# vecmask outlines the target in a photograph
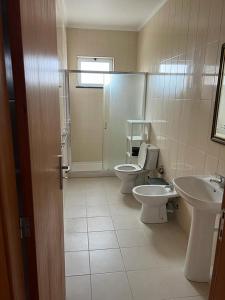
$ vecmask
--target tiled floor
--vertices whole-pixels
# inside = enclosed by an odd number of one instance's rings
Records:
[[[67,300],[200,300],[207,300],[208,285],[190,282],[183,276],[183,267],[187,243],[186,237],[173,218],[166,224],[145,225],[139,221],[140,205],[131,195],[127,196],[120,195],[118,178],[110,177],[99,178],[71,179],[65,183],[64,203],[65,235],[66,289]]]

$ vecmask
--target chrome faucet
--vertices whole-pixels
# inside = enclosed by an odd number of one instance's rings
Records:
[[[164,187],[169,189],[169,191],[172,191],[170,192],[174,191],[174,186],[172,182],[169,183],[169,184]]]
[[[220,187],[221,188],[223,188],[224,190],[225,184],[225,177],[221,175],[218,174],[217,176],[217,173],[215,178],[210,178],[210,182],[214,182],[218,184]]]

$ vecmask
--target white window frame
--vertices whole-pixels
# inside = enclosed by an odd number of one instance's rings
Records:
[[[93,62],[97,61],[102,62],[106,62],[110,63],[110,66],[109,71],[114,71],[114,58],[112,57],[97,57],[81,56],[77,56],[77,69],[80,71],[82,71],[81,67],[81,63],[84,62]],[[103,88],[104,84],[85,83],[82,83],[81,76],[83,74],[79,73],[77,75],[77,87],[96,88]],[[93,73],[93,70],[84,70],[87,71],[92,71]]]

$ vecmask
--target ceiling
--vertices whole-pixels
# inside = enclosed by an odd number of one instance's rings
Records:
[[[68,27],[99,29],[114,30],[123,30],[138,31],[155,13],[167,0],[64,0],[65,4],[65,10],[66,22]]]

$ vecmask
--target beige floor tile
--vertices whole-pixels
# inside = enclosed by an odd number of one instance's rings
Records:
[[[80,251],[78,252],[65,252],[65,270],[66,276],[81,275],[90,274],[89,258],[89,254],[88,251]]]
[[[186,254],[188,238],[185,234],[181,229],[177,223],[169,222],[165,224],[155,224],[144,226],[144,230],[146,234],[150,244],[156,251],[161,260],[162,264],[171,262],[172,264],[178,262],[178,263],[182,261]],[[162,225],[161,227],[158,225]]]
[[[208,300],[208,295],[204,295],[206,296],[201,296],[187,297],[169,299],[170,300]]]
[[[85,179],[81,180],[77,178],[78,179],[71,179],[64,183],[64,194],[79,194],[84,193],[85,195]]]
[[[88,226],[88,231],[99,231],[110,230],[114,230],[113,222],[112,221],[111,217],[94,217],[90,218],[87,218]]]
[[[76,195],[80,194],[81,195],[85,195],[85,186],[82,184],[79,183],[75,185],[64,185],[64,193],[65,197],[67,195]]]
[[[143,223],[139,220],[139,217],[131,215],[131,217],[128,213],[128,215],[122,215],[124,216],[117,215],[113,215],[112,218],[115,229],[129,229],[138,228],[142,228],[144,227]]]
[[[149,245],[149,241],[143,229],[126,229],[124,230],[118,230],[116,231],[120,247],[129,247],[142,246]]]
[[[86,207],[81,205],[70,205],[72,206],[68,206],[64,207],[64,218],[75,218],[86,217],[87,213],[86,212]]]
[[[123,271],[124,269],[122,259],[122,257],[119,249],[109,249],[105,250],[98,250],[90,251],[90,262],[91,272],[92,274],[97,273],[103,273],[112,272]]]
[[[65,251],[73,251],[88,250],[88,237],[87,233],[66,233],[64,236],[64,241],[65,241],[64,245]]]
[[[149,269],[149,268],[162,266],[161,262],[157,254],[158,253],[152,251],[152,246],[151,249],[149,245],[144,247],[137,247],[125,248],[121,248],[122,255],[126,271],[127,270],[142,270]]]
[[[178,269],[168,268],[151,268],[153,269],[142,271],[128,271],[128,278],[131,288],[135,300],[158,300],[178,298],[196,296],[201,295],[205,295],[208,289],[208,285],[200,283],[194,283],[187,280],[184,275],[182,270]]]
[[[129,286],[126,275],[124,272],[115,272],[117,273],[98,274],[92,275],[92,280],[91,278],[92,286],[92,300],[132,300],[132,296],[130,291]]]
[[[105,195],[101,196],[99,195],[93,196],[92,194],[91,198],[89,195],[86,199],[86,205],[89,206],[107,206],[108,204],[107,200],[106,199]]]
[[[129,205],[129,204],[134,202],[134,199],[132,195],[121,194],[121,193],[118,189],[118,187],[116,187],[112,189],[114,190],[110,190],[109,188],[109,191],[106,196],[107,196],[107,201],[112,204],[123,203],[125,205]]]
[[[98,192],[100,194],[105,193],[105,186],[104,181],[103,181],[99,178],[88,178],[90,179],[86,178],[87,182],[85,187],[86,195],[88,195],[90,193],[96,193]]]
[[[111,215],[114,216],[112,215],[124,216],[122,215],[139,216],[140,214],[140,208],[135,206],[124,206],[123,204],[121,205],[111,205],[109,206]]]
[[[82,276],[76,276],[66,277],[66,300],[91,300],[91,288],[90,275],[84,275]]]
[[[106,205],[97,205],[95,206],[88,206],[87,209],[87,217],[91,217],[110,216],[110,212],[108,206]]]
[[[170,243],[174,243],[180,246],[187,245],[187,242],[188,238],[184,232],[177,223],[173,217],[168,223],[160,224],[145,224],[144,227],[146,234],[150,237],[154,237],[155,239],[170,240]]]
[[[203,300],[207,300],[208,285],[204,284],[191,283],[184,277],[183,268],[187,244],[187,237],[181,229],[174,218],[169,217],[169,222],[165,224],[144,224],[139,220],[141,205],[130,195],[122,195],[119,190],[121,181],[114,177],[105,177],[100,178],[78,178],[70,180],[65,183],[64,211],[65,223],[65,249],[79,250],[75,252],[65,252],[66,275],[71,277],[67,277],[67,300],[91,300],[90,279],[89,274],[92,273],[92,300]],[[89,237],[88,243],[91,249],[89,257],[89,251],[79,251],[87,248],[87,230]],[[129,285],[124,268],[124,264],[128,275]],[[133,299],[129,288],[130,284],[134,298]],[[119,243],[121,250],[117,248]]]
[[[87,219],[85,218],[75,218],[73,219],[65,219],[64,222],[64,232],[67,233],[85,232],[87,232]]]
[[[119,248],[119,247],[115,231],[103,231],[101,232],[90,232],[88,233],[89,243],[89,249],[91,250],[104,249],[115,248]]]
[[[67,208],[67,206],[78,205],[84,205],[86,204],[85,199],[86,201],[85,193],[83,192],[76,192],[70,191],[72,192],[66,192],[64,195],[64,204]]]
[[[114,175],[112,176],[103,177],[104,179],[105,184],[107,184],[107,183],[111,185],[115,184],[119,184],[120,186],[120,179]]]
[[[117,200],[117,199],[123,202],[125,203],[123,204],[129,205],[127,206],[134,204],[139,204],[139,202],[134,198],[132,194],[122,194],[118,188],[119,187],[115,187],[114,190],[108,193],[107,194],[107,200],[111,202],[112,201]],[[110,188],[109,189],[110,191]]]
[[[85,198],[81,199],[83,198],[76,198],[78,199],[70,198],[69,199],[65,199],[64,202],[64,207],[65,209],[69,209],[75,205],[82,206],[84,206],[85,208],[86,204]]]

